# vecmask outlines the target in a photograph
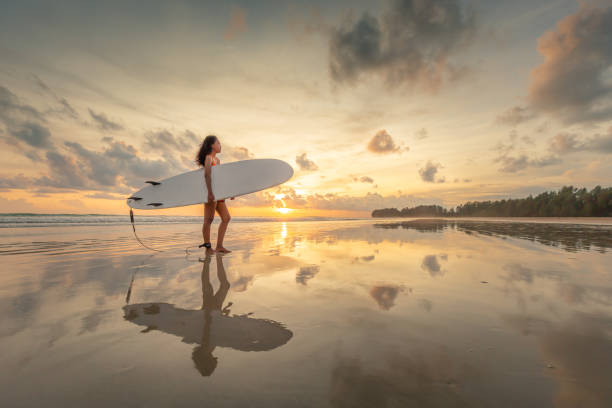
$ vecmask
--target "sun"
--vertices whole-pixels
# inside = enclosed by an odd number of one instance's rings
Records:
[[[280,207],[282,208],[275,208],[275,211],[279,212],[283,214],[286,214],[292,211],[292,209],[284,207]]]

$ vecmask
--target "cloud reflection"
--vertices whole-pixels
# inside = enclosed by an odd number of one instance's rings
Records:
[[[311,265],[309,266],[300,267],[300,268],[296,275],[296,282],[302,285],[306,286],[308,280],[312,279],[319,271],[319,265]]]
[[[399,293],[403,291],[403,288],[398,286],[375,286],[370,289],[370,294],[377,303],[381,310],[390,310],[395,304],[395,300]]]
[[[426,255],[423,259],[421,264],[421,268],[429,273],[432,277],[443,276],[444,273],[438,260],[437,255]]]

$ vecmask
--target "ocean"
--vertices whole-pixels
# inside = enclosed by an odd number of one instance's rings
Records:
[[[130,224],[130,219],[129,214],[121,215],[91,214],[44,214],[22,213],[12,213],[8,214],[0,214],[0,228],[40,227],[53,226],[82,226],[121,225]],[[135,214],[135,222],[138,224],[159,225],[166,224],[202,224],[203,220],[203,216],[181,216],[159,215],[145,215]],[[232,223],[253,222],[307,221],[317,221],[350,220],[359,218],[317,217],[297,217],[293,218],[271,217],[246,217],[232,216]],[[214,221],[219,222],[218,216]]]

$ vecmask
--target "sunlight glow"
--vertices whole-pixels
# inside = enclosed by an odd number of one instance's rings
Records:
[[[282,208],[275,208],[275,211],[279,212],[283,214],[286,214],[294,210],[289,208],[284,207]]]

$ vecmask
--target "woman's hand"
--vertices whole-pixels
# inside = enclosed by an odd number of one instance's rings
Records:
[[[213,193],[212,192],[208,192],[208,200],[207,202],[209,203],[215,201],[215,198]]]

